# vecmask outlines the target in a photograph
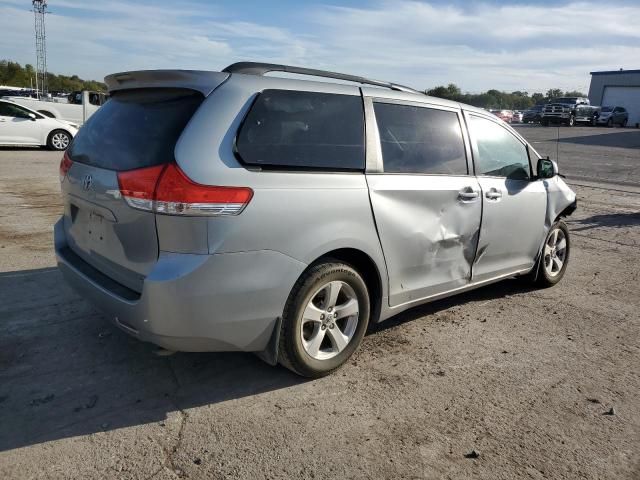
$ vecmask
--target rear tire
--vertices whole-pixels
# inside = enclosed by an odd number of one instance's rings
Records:
[[[629,120],[625,118],[622,123],[621,125],[624,129],[627,125],[628,121]]]
[[[569,120],[567,122],[567,126],[572,127],[575,125],[575,118],[572,114],[569,118]]]
[[[72,139],[71,135],[67,132],[63,130],[53,130],[49,135],[47,141],[47,146],[50,150],[54,150],[59,151],[66,150],[70,144]]]
[[[278,356],[280,364],[302,376],[316,378],[328,375],[345,363],[359,346],[368,326],[370,311],[370,301],[367,286],[358,272],[351,266],[336,260],[329,259],[325,262],[311,267],[299,279],[294,286],[284,309]]]
[[[545,288],[553,286],[559,282],[563,277],[569,262],[570,254],[570,239],[568,227],[563,221],[559,220],[553,224],[545,238],[544,245],[536,266],[532,272],[537,272],[535,280],[535,284],[539,287]]]

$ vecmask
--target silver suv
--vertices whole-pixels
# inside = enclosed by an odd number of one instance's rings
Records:
[[[139,71],[111,75],[105,78],[111,97],[80,130],[59,166],[65,213],[55,226],[55,243],[58,265],[69,283],[108,314],[115,324],[135,337],[174,351],[254,351],[271,364],[280,363],[306,377],[326,375],[346,361],[359,345],[369,324],[382,321],[411,307],[514,276],[523,276],[546,287],[562,279],[569,259],[569,233],[561,218],[576,209],[575,195],[558,175],[556,163],[543,158],[512,128],[484,110],[427,96],[408,87],[342,74],[270,64],[239,63],[218,72],[186,71]],[[334,78],[333,83],[267,76],[273,71]]]

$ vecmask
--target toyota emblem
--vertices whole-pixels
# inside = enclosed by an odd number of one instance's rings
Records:
[[[88,190],[91,188],[93,181],[92,177],[90,174],[86,174],[88,175],[85,175],[82,182],[83,188],[84,190]]]

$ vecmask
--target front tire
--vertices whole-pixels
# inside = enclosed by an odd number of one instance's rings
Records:
[[[567,122],[567,126],[572,127],[575,125],[575,118],[572,114],[569,118],[569,120]]]
[[[336,260],[327,260],[308,269],[295,284],[284,309],[278,356],[281,364],[299,375],[312,378],[318,378],[329,374],[344,364],[359,346],[366,331],[370,314],[370,301],[367,286],[358,272],[351,266]]]
[[[50,150],[54,150],[59,151],[66,150],[70,144],[72,139],[71,135],[67,132],[63,130],[53,130],[49,135],[47,141],[47,146]]]
[[[569,262],[570,250],[570,239],[568,227],[563,221],[559,220],[553,224],[548,233],[538,262],[536,284],[542,288],[550,287],[558,283],[563,277]]]
[[[610,117],[605,125],[609,128],[613,127],[613,121]]]

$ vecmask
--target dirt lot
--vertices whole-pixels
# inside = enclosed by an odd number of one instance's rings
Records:
[[[56,269],[51,247],[51,226],[60,212],[57,171],[60,154],[35,150],[0,150],[0,469],[0,478],[333,478],[640,479],[640,295],[638,267],[640,259],[640,130],[561,128],[560,167],[576,185],[580,208],[570,220],[573,246],[568,274],[560,285],[548,290],[531,290],[512,280],[407,312],[371,332],[352,361],[332,377],[305,382],[281,368],[269,367],[250,354],[177,354],[171,357],[155,357],[152,347],[129,338],[65,286]],[[555,155],[557,129],[523,126],[521,130],[543,154]],[[475,460],[464,456],[474,449],[481,453]]]

